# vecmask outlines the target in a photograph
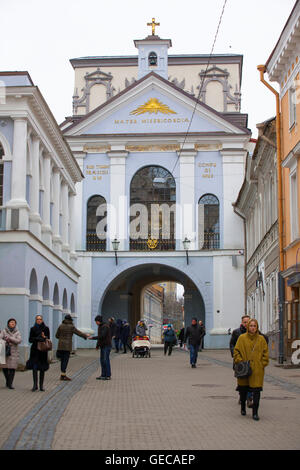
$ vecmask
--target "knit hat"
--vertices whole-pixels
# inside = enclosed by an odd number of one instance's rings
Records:
[[[70,314],[66,314],[68,315],[65,315],[64,319],[67,320],[73,321],[73,320]]]

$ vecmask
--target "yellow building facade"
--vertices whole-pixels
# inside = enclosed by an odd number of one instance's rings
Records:
[[[291,358],[293,351],[296,347],[296,342],[300,337],[300,211],[300,63],[300,0],[297,0],[280,36],[278,41],[265,66],[258,67],[262,74],[267,71],[270,82],[277,82],[280,91],[271,90],[276,95],[277,105],[278,134],[277,139],[278,189],[279,232],[280,242],[280,274],[283,280],[282,297],[279,293],[279,303],[282,303],[282,358],[287,359]]]

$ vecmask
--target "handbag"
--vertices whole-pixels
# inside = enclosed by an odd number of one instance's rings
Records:
[[[44,342],[38,342],[37,347],[38,350],[42,352],[52,351],[52,343],[50,339],[46,338]]]
[[[6,357],[11,356],[11,348],[10,344],[6,343],[5,352]]]
[[[238,363],[234,364],[234,372],[235,370],[234,376],[237,378],[245,378],[249,377],[252,373],[252,370],[250,364],[250,360],[246,361],[242,361]],[[254,350],[257,342],[257,339],[252,349],[251,353],[253,353]]]
[[[250,365],[250,361],[244,361],[234,364],[234,372],[235,370],[234,376],[237,378],[244,378],[248,377],[252,374],[252,370]]]

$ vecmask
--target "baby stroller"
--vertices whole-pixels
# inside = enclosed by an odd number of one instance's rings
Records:
[[[151,357],[151,354],[150,350],[151,346],[150,341],[148,336],[136,336],[133,338],[132,345],[132,357]]]

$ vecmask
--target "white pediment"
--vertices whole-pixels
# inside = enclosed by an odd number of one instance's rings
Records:
[[[235,126],[211,108],[201,103],[197,103],[193,98],[154,74],[151,74],[129,88],[90,113],[64,132],[66,136],[110,134],[135,134],[172,133],[176,134],[189,132],[206,133],[217,133],[240,134],[244,131]]]

